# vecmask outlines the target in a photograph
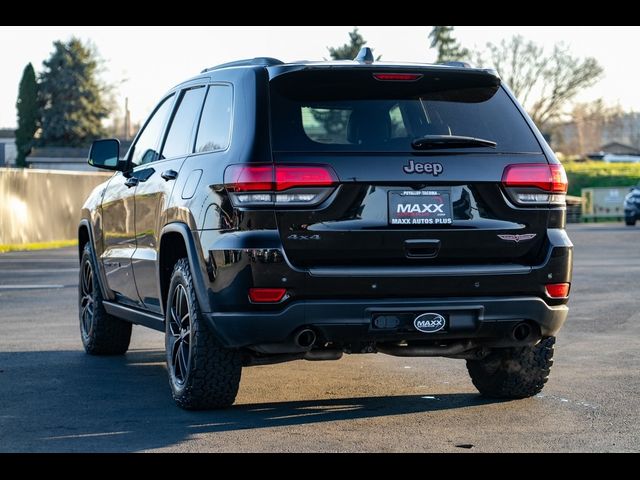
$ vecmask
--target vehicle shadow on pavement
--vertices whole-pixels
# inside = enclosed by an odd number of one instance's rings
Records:
[[[497,402],[472,394],[375,396],[243,404],[219,411],[189,412],[176,407],[171,397],[164,365],[164,352],[160,350],[133,350],[123,357],[91,357],[79,351],[2,352],[0,358],[0,452],[33,451],[98,451],[102,452],[135,451],[173,446],[197,434],[221,435],[235,431],[421,413],[483,405]]]

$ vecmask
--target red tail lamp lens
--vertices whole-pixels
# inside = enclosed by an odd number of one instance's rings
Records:
[[[281,301],[284,297],[286,293],[286,288],[249,288],[249,299],[254,303],[276,303]]]
[[[567,193],[568,182],[565,171],[562,165],[556,164],[549,165],[541,164],[514,164],[506,167],[503,173],[502,182],[507,187],[535,187],[547,192],[560,193]]]
[[[231,165],[225,172],[225,183],[234,191],[238,192],[261,191],[267,191],[272,189],[273,185],[274,170],[272,165],[262,165],[258,166],[244,165]]]
[[[275,170],[275,191],[281,191],[296,187],[327,187],[335,184],[337,180],[332,170],[324,166],[302,166],[276,165]]]
[[[295,165],[230,165],[225,172],[225,183],[233,192],[266,191],[281,191],[298,187],[328,187],[337,183],[337,178],[331,167],[320,165],[301,166]]]

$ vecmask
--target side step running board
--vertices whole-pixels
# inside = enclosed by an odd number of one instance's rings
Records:
[[[164,322],[164,318],[160,315],[142,311],[129,307],[124,306],[113,302],[103,301],[104,308],[109,314],[117,317],[129,322],[146,326],[155,330],[161,331],[165,331]]]

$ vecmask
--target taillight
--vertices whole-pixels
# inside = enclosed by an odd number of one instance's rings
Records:
[[[224,177],[225,186],[229,192],[233,202],[237,206],[269,206],[278,205],[307,206],[318,204],[328,196],[337,182],[337,178],[331,167],[323,165],[231,165],[225,170]]]
[[[256,303],[277,303],[283,300],[287,292],[285,288],[249,288],[249,298],[251,302]]]
[[[303,166],[275,165],[275,190],[280,191],[298,187],[328,187],[333,185],[336,181],[335,175],[329,167],[323,166]]]
[[[568,183],[565,171],[561,164],[515,164],[506,166],[502,178],[502,184],[515,202],[519,204],[530,205],[561,205],[565,204]]]
[[[232,187],[234,192],[263,191],[273,189],[273,165],[261,166],[237,165],[231,165],[225,171],[225,184]]]
[[[558,283],[554,284],[549,284],[545,285],[545,291],[548,297],[556,299],[567,298],[569,294],[570,287],[570,283]]]

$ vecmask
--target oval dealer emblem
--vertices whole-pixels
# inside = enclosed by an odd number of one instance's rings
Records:
[[[439,331],[444,328],[446,323],[445,319],[442,315],[435,313],[425,313],[418,316],[414,319],[414,325],[417,330],[426,333],[434,333]]]

